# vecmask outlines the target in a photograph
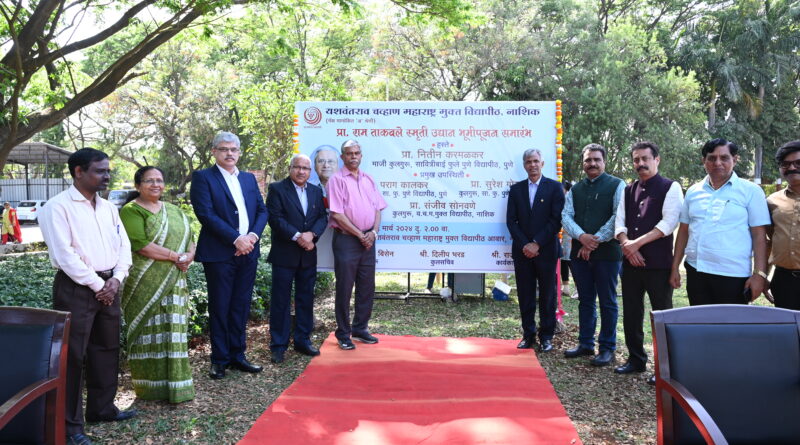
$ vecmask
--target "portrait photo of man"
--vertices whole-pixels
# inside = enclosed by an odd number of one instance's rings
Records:
[[[342,167],[339,150],[331,145],[321,145],[314,150],[310,156],[312,162],[313,170],[309,178],[310,183],[321,187],[323,191],[323,195],[327,197],[326,187],[329,179]]]

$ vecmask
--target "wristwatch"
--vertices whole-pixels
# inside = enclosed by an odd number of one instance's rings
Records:
[[[759,270],[755,270],[754,273],[755,274],[757,274],[764,278],[766,280],[768,280],[768,275],[763,271]]]

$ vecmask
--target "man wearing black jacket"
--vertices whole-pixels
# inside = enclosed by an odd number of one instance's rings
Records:
[[[311,170],[311,160],[305,155],[300,154],[293,157],[290,164],[289,177],[281,181],[270,184],[267,197],[267,205],[272,244],[267,261],[272,264],[272,286],[270,308],[271,362],[282,363],[288,344],[291,324],[290,305],[292,282],[295,287],[295,304],[296,324],[294,332],[294,350],[313,357],[320,354],[310,341],[310,334],[313,329],[313,297],[316,275],[317,254],[316,243],[327,226],[327,214],[323,201],[323,193],[320,187],[307,183]]]
[[[553,349],[552,342],[556,321],[556,266],[560,257],[560,245],[558,241],[558,234],[561,226],[560,219],[565,200],[564,194],[560,183],[542,176],[543,161],[541,152],[536,149],[528,149],[523,154],[524,168],[528,174],[528,178],[513,185],[510,189],[507,211],[507,226],[512,238],[512,256],[514,263],[523,333],[523,337],[517,347],[521,349],[533,348],[537,334],[540,342],[539,349],[543,353]],[[539,296],[540,324],[538,331],[535,319],[537,300],[537,283]]]

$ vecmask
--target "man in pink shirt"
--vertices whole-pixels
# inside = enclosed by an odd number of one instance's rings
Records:
[[[375,269],[376,257],[375,244],[380,226],[381,212],[387,205],[377,188],[373,178],[359,169],[362,158],[361,146],[354,140],[348,140],[343,143],[341,148],[344,167],[330,178],[326,187],[329,201],[331,225],[334,229],[332,248],[334,257],[334,266],[336,281],[335,314],[337,323],[336,336],[341,349],[350,350],[355,348],[350,337],[370,345],[379,340],[369,333],[368,322],[372,311],[375,286]],[[355,285],[355,311],[351,328],[350,315],[350,297]]]
[[[57,269],[53,286],[53,309],[71,312],[66,379],[65,423],[68,445],[91,445],[91,440],[85,435],[84,422],[127,420],[136,415],[136,410],[120,411],[114,404],[118,383],[121,314],[119,292],[120,285],[127,275],[132,262],[130,243],[115,206],[96,194],[107,189],[111,173],[108,156],[99,150],[84,147],[69,156],[68,165],[74,184],[48,201],[41,211],[39,222],[52,265]],[[83,401],[84,375],[86,383],[86,409],[84,420]]]

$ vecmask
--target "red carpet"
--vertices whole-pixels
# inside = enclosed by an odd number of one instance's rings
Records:
[[[321,349],[322,355],[313,359],[305,371],[259,418],[240,444],[366,444],[581,444],[577,433],[532,350],[516,350],[516,341],[481,338],[429,338],[378,335],[380,344],[366,345],[356,342],[356,351],[341,351],[332,334],[325,341]]]

